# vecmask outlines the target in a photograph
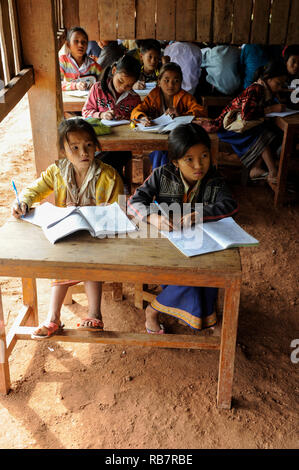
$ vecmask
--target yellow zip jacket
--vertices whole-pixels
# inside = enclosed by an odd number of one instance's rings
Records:
[[[67,203],[67,190],[68,180],[70,176],[72,164],[65,158],[57,161],[48,167],[45,171],[41,173],[40,177],[24,190],[20,193],[20,202],[26,203],[29,210],[33,204],[41,201],[48,196],[54,191],[55,199],[55,205],[59,207],[66,207]],[[124,193],[123,188],[123,183],[116,170],[109,165],[102,162],[99,158],[95,157],[89,176],[89,184],[88,190],[92,192],[91,197],[93,203],[87,205],[98,205],[102,203],[109,203],[118,202],[118,196]]]

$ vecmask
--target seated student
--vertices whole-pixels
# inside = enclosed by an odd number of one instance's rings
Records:
[[[219,139],[224,142],[228,142],[232,147],[235,153],[239,156],[242,163],[250,170],[249,175],[251,179],[266,179],[271,183],[275,184],[277,181],[277,169],[274,160],[272,146],[276,146],[275,139],[277,135],[277,130],[274,131],[263,122],[265,114],[272,112],[280,112],[284,110],[285,106],[277,102],[277,97],[285,82],[287,74],[286,66],[281,61],[269,63],[265,66],[258,69],[255,76],[255,82],[245,90],[229,104],[226,106],[218,118],[213,120],[197,120],[208,132],[217,132]],[[241,117],[244,124],[248,129],[234,131],[223,127],[224,120],[227,113],[235,110],[241,112]]]
[[[123,185],[121,179],[115,170],[101,161],[95,154],[99,144],[93,127],[82,118],[75,118],[62,121],[59,127],[59,143],[61,158],[47,168],[38,179],[26,188],[20,195],[20,205],[16,202],[12,208],[12,215],[19,218],[27,212],[33,204],[42,200],[54,191],[56,206],[61,207],[72,205],[80,206],[99,205],[106,203],[110,204],[118,201],[118,196],[123,193]],[[81,280],[53,280],[52,284],[50,305],[46,321],[35,329],[32,337],[42,339],[47,338],[62,328],[60,317],[60,312],[68,287],[77,284]],[[88,316],[81,321],[81,328],[103,330],[103,324],[101,312],[101,291],[102,283],[95,281],[84,281],[87,298],[89,311]]]
[[[172,117],[186,115],[193,115],[197,117],[207,116],[203,107],[199,105],[192,95],[181,88],[183,78],[181,69],[179,65],[170,61],[162,66],[159,73],[157,85],[131,113],[131,119],[139,120],[146,126],[151,126],[151,120],[163,115],[163,113],[168,114]],[[153,169],[167,162],[167,152],[155,151],[150,154]]]
[[[284,48],[282,55],[286,65],[288,74],[288,79],[287,81],[289,86],[291,84],[292,80],[297,79],[299,78],[299,45],[291,45]]]
[[[83,90],[88,89],[92,86],[94,82],[99,80],[102,70],[100,66],[91,58],[87,56],[88,36],[86,32],[81,27],[73,27],[68,31],[66,45],[69,51],[68,54],[60,55],[59,58],[60,71],[63,91],[70,90]]]
[[[128,212],[136,217],[156,226],[160,230],[172,230],[173,226],[171,221],[163,215],[159,214],[159,207],[151,203],[155,200],[158,204],[165,203],[169,204],[177,203],[182,209],[184,203],[191,203],[191,212],[180,219],[182,223],[192,223],[197,220],[196,203],[203,203],[203,221],[214,221],[237,214],[237,204],[234,200],[224,180],[212,165],[210,150],[211,145],[209,135],[199,126],[192,123],[180,125],[170,133],[168,142],[169,154],[169,162],[165,165],[155,169],[143,184],[128,201]],[[163,285],[163,290],[146,309],[145,314],[146,319],[145,326],[148,333],[164,334],[165,330],[158,320],[159,311],[183,321],[192,328],[198,330],[216,325],[215,302],[218,288],[180,286],[176,285]]]
[[[87,54],[89,56],[95,61],[97,62],[97,60],[101,53],[101,49],[97,41],[88,41]]]
[[[180,65],[183,75],[182,88],[193,95],[194,95],[197,86],[200,78],[201,72],[202,53],[200,47],[193,43],[183,42],[174,41],[165,48],[164,53],[164,57],[163,61],[167,60],[167,57],[169,57],[171,62],[174,62]]]
[[[255,71],[260,67],[266,65],[269,61],[269,57],[265,46],[258,44],[243,44],[241,48],[240,62],[241,68],[241,75],[243,78],[243,87],[244,89],[253,83]]]
[[[85,118],[91,117],[108,120],[117,119],[121,119],[130,120],[130,116],[132,111],[141,101],[140,97],[131,89],[139,77],[141,68],[139,61],[127,54],[122,57],[112,66],[107,67],[103,73],[101,81],[94,84],[84,105],[82,111],[82,116]],[[129,160],[132,157],[131,152],[105,152],[102,157],[103,161],[111,165],[122,175],[123,173],[123,167]]]
[[[97,62],[101,67],[103,69],[114,64],[116,62],[123,56],[126,50],[125,47],[120,44],[116,41],[109,41],[100,40],[98,43],[101,52],[97,60]]]
[[[149,39],[140,42],[140,57],[142,64],[141,73],[138,81],[134,84],[133,89],[144,89],[146,83],[151,82],[156,82],[159,74],[159,66],[161,54],[161,47],[159,41],[153,39]]]
[[[201,49],[202,55],[202,61],[201,65],[202,69],[202,76],[199,84],[201,96],[212,95],[234,95],[241,88],[241,79],[239,67],[240,51],[237,47],[221,45],[210,48],[209,47]]]

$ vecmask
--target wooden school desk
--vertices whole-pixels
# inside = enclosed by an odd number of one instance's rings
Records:
[[[122,125],[120,126],[111,127],[111,134],[100,136],[98,139],[103,151],[131,151],[133,155],[133,162],[131,159],[126,168],[126,173],[128,181],[136,183],[142,184],[145,178],[143,155],[148,154],[154,150],[168,151],[168,134],[162,134],[151,132],[144,132],[133,129],[128,125]],[[218,157],[218,150],[219,140],[217,134],[209,134],[211,141],[211,154],[214,164],[217,165]],[[137,179],[133,179],[133,173],[137,175]],[[135,172],[133,171],[133,164]]]
[[[18,277],[22,279],[24,305],[10,330],[6,333],[0,291],[0,392],[5,394],[10,390],[9,356],[18,340],[30,340],[34,325],[38,325],[38,307],[36,285],[36,278],[59,278],[125,282],[127,283],[170,284],[217,287],[225,289],[221,336],[206,335],[202,333],[186,335],[167,334],[161,335],[112,331],[96,332],[84,331],[68,328],[44,341],[76,342],[171,348],[205,349],[220,350],[219,365],[217,404],[219,408],[230,408],[231,401],[241,279],[241,264],[238,248],[190,258],[184,257],[167,239],[139,238],[134,237],[96,239],[84,233],[74,235],[54,245],[50,244],[39,227],[19,220],[9,220],[0,230],[0,276],[9,277]]]
[[[279,165],[277,183],[276,185],[271,185],[272,189],[273,189],[275,194],[274,199],[274,203],[275,207],[283,203],[285,192],[288,168],[289,161],[293,152],[295,152],[295,143],[299,136],[299,113],[284,117],[275,117],[275,123],[283,132],[283,138],[281,151],[279,161]]]
[[[64,112],[81,112],[87,97],[78,97],[70,95],[66,92],[62,92],[63,108]]]

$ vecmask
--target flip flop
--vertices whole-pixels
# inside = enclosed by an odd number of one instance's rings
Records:
[[[250,177],[251,182],[252,181],[263,180],[267,179],[267,178],[269,174],[270,173],[266,172],[258,176],[252,177]]]
[[[81,323],[79,323],[77,324],[77,328],[78,330],[96,331],[103,331],[104,327],[103,321],[99,319],[95,318],[88,317],[83,319],[82,319]],[[82,322],[83,324],[85,322],[89,322],[93,325],[91,326],[82,326]]]
[[[165,334],[165,328],[163,324],[160,324],[160,330],[157,331],[151,330],[150,329],[146,327],[146,323],[145,325],[147,333],[152,334]]]
[[[62,330],[64,326],[63,324],[57,325],[56,323],[52,322],[46,322],[41,325],[39,325],[37,329],[40,328],[44,327],[48,329],[48,333],[45,335],[41,335],[32,333],[31,336],[32,339],[47,339],[52,336],[56,334],[58,332],[62,331]]]

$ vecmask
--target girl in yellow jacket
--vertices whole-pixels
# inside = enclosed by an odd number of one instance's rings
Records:
[[[63,120],[59,127],[59,143],[61,158],[42,172],[41,176],[20,194],[19,203],[15,202],[12,208],[12,215],[19,218],[27,212],[33,204],[42,200],[54,191],[56,205],[60,207],[96,205],[117,202],[119,194],[123,194],[123,183],[117,171],[94,155],[99,145],[96,135],[92,126],[81,118]],[[46,338],[54,334],[61,328],[60,313],[61,307],[69,286],[79,283],[81,280],[53,280],[52,284],[50,305],[46,322],[38,327],[33,334],[33,338]],[[82,320],[80,328],[103,330],[103,325],[101,311],[101,282],[85,281],[85,288],[88,299],[89,311],[88,317]]]
[[[170,62],[163,65],[160,71],[158,78],[157,86],[145,97],[144,101],[134,108],[131,114],[131,120],[140,122],[145,126],[152,126],[151,121],[164,113],[169,115],[173,118],[177,116],[192,115],[196,118],[203,117],[207,117],[206,111],[196,100],[191,94],[181,88],[183,77],[181,69],[179,65],[173,62]],[[163,164],[167,163],[167,152],[155,151],[149,155],[151,160],[153,169]]]

